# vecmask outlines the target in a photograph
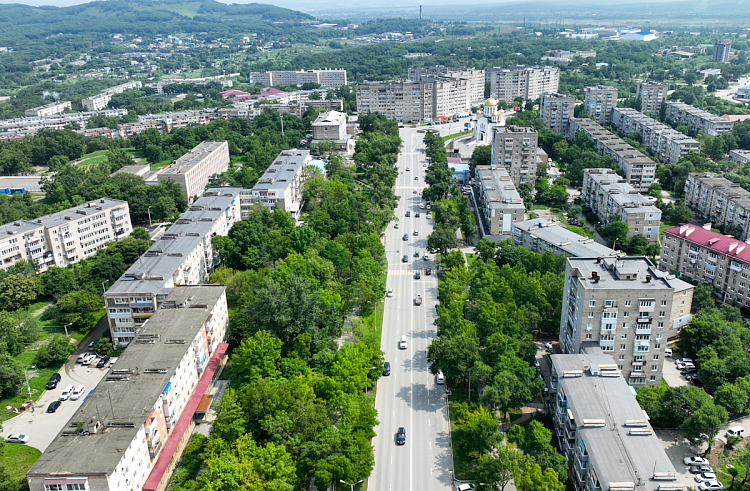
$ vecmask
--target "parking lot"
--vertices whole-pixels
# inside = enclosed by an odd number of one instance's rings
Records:
[[[60,372],[61,380],[56,389],[44,392],[34,405],[34,410],[30,409],[14,418],[3,422],[3,437],[9,434],[20,433],[30,436],[29,445],[43,452],[72,416],[85,398],[85,395],[76,401],[67,400],[62,403],[55,413],[46,413],[47,408],[50,403],[59,399],[60,395],[67,386],[71,385],[78,386],[83,384],[86,388],[85,394],[92,390],[107,373],[110,368],[96,369],[96,362],[89,366],[74,363],[77,355],[73,355]]]
[[[689,385],[688,381],[685,378],[677,369],[675,365],[675,358],[665,358],[663,369],[663,377],[664,379],[670,387],[687,386]]]

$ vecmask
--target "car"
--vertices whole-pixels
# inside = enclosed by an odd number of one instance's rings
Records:
[[[6,435],[5,441],[6,443],[10,443],[27,444],[30,439],[31,438],[27,435],[21,434],[11,434],[7,436]]]
[[[408,217],[410,217],[411,216],[410,211],[406,211],[406,212],[405,216]]]
[[[405,171],[406,169],[406,171],[410,171],[410,167],[406,167]]]
[[[683,463],[690,466],[695,465],[708,465],[708,460],[704,458],[692,456],[693,457],[686,457],[683,459]]]
[[[693,362],[693,360],[689,358],[684,358],[680,359],[675,359],[675,363],[678,364],[694,363]]]
[[[88,346],[88,350],[91,351],[94,349],[94,342],[90,342]]]
[[[394,225],[394,228],[397,229],[399,228],[399,224],[397,221]]]
[[[388,297],[393,297],[393,288],[388,288],[386,295]]]
[[[396,437],[396,443],[399,445],[404,445],[406,440],[406,436],[404,427],[400,427],[398,430]]]
[[[418,258],[420,255],[419,251],[415,251],[413,255],[413,256]]]
[[[425,253],[423,256],[423,260],[427,261],[428,259],[429,261],[429,254]]]
[[[419,218],[420,217],[420,213],[418,212],[416,212],[415,215],[416,218]]]
[[[418,231],[414,231],[413,234],[414,236],[418,236],[418,234],[419,236]]]
[[[534,364],[535,368],[538,370],[540,370],[541,367],[539,361],[535,361]]]
[[[552,351],[553,349],[553,344],[551,342],[547,342],[546,344],[545,342],[545,348],[548,350]]]
[[[49,390],[55,389],[60,381],[61,381],[61,376],[59,373],[56,373],[52,374],[46,385],[46,389]]]
[[[414,279],[418,279],[417,280],[421,279],[421,275],[419,271],[416,271],[414,275]]]
[[[79,385],[73,392],[70,396],[70,400],[77,400],[83,396],[86,390],[86,389],[84,385]]]
[[[83,354],[79,354],[77,358],[76,363],[82,363],[83,361],[88,355],[87,353],[81,353]]]
[[[461,484],[457,487],[457,491],[472,491],[476,489],[474,484],[472,483],[463,483],[465,484]]]
[[[97,355],[93,354],[88,354],[84,359],[82,362],[83,365],[89,365],[94,361],[97,359]]]
[[[69,385],[64,389],[59,398],[60,401],[64,401],[69,399],[69,398],[75,390],[75,386],[71,385]]]
[[[54,401],[48,405],[46,412],[49,413],[54,413],[61,405],[61,401]]]
[[[699,387],[703,385],[702,381],[701,381],[697,375],[695,376],[693,376],[690,381],[692,382],[692,384]]]
[[[408,262],[409,260],[408,255],[403,255],[402,260],[402,262]]]
[[[429,211],[431,208],[431,207],[430,203],[428,203],[427,202],[426,207]]]
[[[403,241],[408,241],[408,234],[404,234],[402,238]]]
[[[110,360],[110,357],[106,355],[99,360],[96,366],[98,368],[104,368],[109,360]]]
[[[419,176],[415,176],[414,180],[418,180],[419,178]]]
[[[689,467],[689,471],[694,474],[700,474],[706,472],[713,472],[713,470],[710,466],[703,464],[701,465],[692,465]]]
[[[118,359],[118,357],[112,357],[110,360],[110,366],[111,368],[115,364]]]
[[[389,362],[385,362],[384,364],[383,373],[382,371],[383,376],[389,376],[391,371],[391,366]]]
[[[425,271],[425,275],[431,275],[431,270],[430,268],[426,268]]]
[[[420,209],[425,209],[425,204],[421,203],[423,204],[420,204]]]
[[[399,349],[407,349],[407,339],[405,335],[402,335],[399,342]]]
[[[432,217],[432,215],[429,211],[426,216],[427,219],[431,219]]]
[[[698,489],[702,491],[715,490],[722,490],[725,488],[724,487],[720,482],[716,481],[707,481],[700,484],[699,483]]]
[[[695,373],[697,371],[695,367],[692,367],[688,366],[680,371],[681,374],[686,375],[691,373]]]
[[[441,385],[445,384],[445,377],[442,371],[438,371],[437,375],[436,376],[436,383]]]
[[[694,478],[696,482],[701,483],[707,481],[713,481],[717,480],[717,478],[715,474],[711,472],[705,472],[695,476],[695,478]]]
[[[547,397],[549,393],[549,389],[545,382],[543,389],[543,396]]]

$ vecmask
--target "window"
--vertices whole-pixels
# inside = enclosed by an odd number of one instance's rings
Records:
[[[652,365],[652,368],[651,366],[652,371],[658,371],[658,365]]]
[[[609,300],[605,301],[605,307],[610,308],[616,307],[615,306],[615,301],[613,300]]]
[[[613,346],[602,346],[601,349],[603,351],[612,351],[614,350]]]
[[[123,297],[115,297],[114,299],[114,303],[117,304],[124,304],[128,303],[128,299]]]
[[[593,328],[593,324],[592,322],[588,322],[586,326],[587,331],[588,330],[592,330]]]
[[[649,312],[640,312],[639,315],[640,318],[648,318],[649,316]]]
[[[617,317],[617,313],[615,312],[606,312],[603,314],[603,318],[608,319],[616,319]]]
[[[625,340],[626,338],[627,340],[627,335],[626,333],[621,335],[621,339]]]
[[[620,346],[620,350],[623,351],[627,350],[626,349],[626,345],[625,344],[621,344]]]
[[[664,307],[668,306],[667,305],[667,301],[666,300],[662,300],[661,302],[661,306]]]
[[[664,322],[658,322],[657,327],[659,328],[663,328],[664,326]]]
[[[657,376],[654,375],[650,376],[650,381],[656,381],[656,377]]]
[[[628,317],[630,316],[630,312],[629,311],[625,311],[627,312],[624,312],[623,316],[627,318]]]
[[[659,317],[665,317],[665,313],[664,311],[660,311],[659,313]]]
[[[656,344],[655,343],[654,348],[658,350],[659,348],[660,350],[660,344]]]
[[[588,333],[587,333],[585,337],[586,340],[591,340],[592,338],[592,334]]]
[[[639,301],[639,307],[649,307],[653,306],[653,302],[651,301]]]
[[[619,361],[624,361],[624,355],[619,355]]]
[[[44,485],[45,491],[63,491],[62,489],[62,485],[60,484],[53,484],[51,485]]]
[[[656,337],[657,340],[661,340],[662,338],[662,334],[660,333],[661,334],[657,334]]]
[[[625,302],[625,306],[631,306],[631,300],[626,300]]]
[[[627,323],[623,323],[623,328],[626,329],[629,327],[629,323],[625,322]]]
[[[595,300],[591,300],[589,303],[590,308],[591,307],[594,307],[596,305],[596,301]]]
[[[86,484],[84,483],[74,483],[70,484],[66,484],[67,491],[86,491]]]
[[[588,312],[588,318],[594,318],[594,312]]]
[[[659,355],[658,354],[654,354],[656,355],[653,355],[653,360],[657,360],[659,359]]]

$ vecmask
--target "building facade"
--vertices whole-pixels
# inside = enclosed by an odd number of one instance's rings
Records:
[[[505,238],[511,238],[514,223],[525,220],[525,208],[524,203],[505,168],[493,166],[476,166],[475,173],[477,177],[479,201],[478,206],[482,221],[482,228],[484,235],[501,236]]]
[[[551,223],[541,217],[515,223],[513,229],[513,242],[517,245],[524,246],[530,251],[542,254],[549,250],[554,254],[577,257],[606,257],[616,255],[617,252],[587,237],[581,236],[555,223]]]
[[[56,114],[62,113],[66,110],[72,110],[72,105],[70,101],[58,101],[60,102],[55,102],[38,107],[29,109],[24,112],[25,116],[34,117],[44,117]]]
[[[598,123],[603,126],[609,124],[611,120],[611,113],[613,108],[617,107],[618,95],[618,89],[608,86],[599,85],[585,88],[584,112],[592,118]]]
[[[343,140],[346,134],[346,114],[341,112],[333,111],[321,113],[312,124],[313,136],[313,140]]]
[[[632,392],[617,362],[608,354],[586,352],[581,354],[551,355],[551,365],[549,407],[560,449],[568,463],[570,480],[575,491],[599,491],[603,490],[622,491],[682,491],[695,484],[679,482],[678,474]],[[652,365],[651,361],[652,355],[644,358],[644,366]]]
[[[152,491],[164,488],[174,468],[173,461],[184,450],[194,425],[193,420],[197,406],[211,383],[228,346],[223,343],[227,333],[228,315],[224,285],[179,286],[171,292],[132,345],[118,357],[117,363],[85,398],[68,422],[52,441],[47,449],[27,473],[29,488],[35,491],[111,491],[145,489]]]
[[[159,182],[171,180],[179,184],[189,203],[191,203],[204,192],[212,176],[223,173],[228,169],[230,161],[227,141],[204,141],[189,152],[173,162],[159,174]]]
[[[243,216],[246,209],[255,204],[261,204],[268,207],[272,211],[276,209],[280,209],[291,213],[295,218],[299,218],[303,202],[302,186],[305,180],[306,174],[304,168],[311,163],[312,157],[308,150],[289,149],[281,152],[251,190],[243,190],[241,197]]]
[[[137,89],[141,88],[142,84],[140,81],[130,81],[101,91],[100,93],[94,96],[82,99],[82,106],[89,111],[98,111],[103,110],[107,106],[111,99],[112,95],[124,92],[126,90]]]
[[[548,94],[542,94],[540,102],[540,117],[544,122],[547,129],[554,131],[558,133],[567,134],[569,121],[574,116],[575,100],[572,96],[565,94],[552,93]]]
[[[452,77],[433,76],[420,82],[367,82],[357,85],[357,109],[360,114],[378,111],[389,119],[406,122],[433,121],[468,115],[471,107],[471,85],[469,79]]]
[[[729,62],[731,51],[731,41],[723,41],[719,42],[716,42],[714,46],[714,50],[712,62],[717,63],[725,63]]]
[[[631,386],[660,386],[665,350],[670,331],[675,331],[689,322],[694,286],[659,270],[645,257],[619,257],[568,258],[566,266],[559,340],[565,354],[579,354],[591,349],[599,349],[614,358],[617,367]]]
[[[662,103],[666,101],[668,93],[668,84],[665,83],[649,81],[650,82],[639,82],[636,95],[636,99],[640,99],[641,103],[641,111],[653,114],[659,114],[660,112]]]
[[[695,210],[698,217],[708,221],[715,225],[731,228],[731,234],[743,240],[750,238],[750,197],[750,193],[739,185],[725,178],[721,174],[709,173],[690,173],[685,184],[685,204]]]
[[[629,229],[627,241],[638,235],[644,236],[649,244],[658,243],[661,214],[661,210],[652,204],[651,200],[639,193],[612,169],[585,169],[582,190],[582,198],[584,202],[599,218],[604,225],[610,221],[610,216],[615,215],[621,221],[627,224]]]
[[[505,118],[504,111],[497,108],[497,101],[490,97],[485,102],[482,112],[476,114],[475,123],[472,129],[472,140],[476,142],[483,142],[490,145],[494,136],[494,127],[505,126]]]
[[[491,161],[496,167],[504,167],[510,176],[514,185],[518,186],[522,183],[527,182],[534,186],[536,181],[537,165],[537,155],[538,133],[530,126],[498,126],[494,127],[494,133],[492,142]]]
[[[545,93],[555,93],[559,91],[560,69],[556,67],[549,67],[516,65],[505,67],[489,67],[485,68],[486,80],[490,82],[491,90],[491,96],[498,100],[513,103],[516,98],[520,97],[526,100],[535,100]]]
[[[729,152],[729,160],[733,161],[740,165],[744,165],[750,162],[750,150],[735,149]]]
[[[305,83],[316,83],[325,88],[336,89],[347,84],[347,74],[345,69],[326,69],[322,70],[282,71],[275,71],[253,72],[249,73],[249,85],[278,86],[301,85]]]
[[[720,134],[732,131],[734,122],[725,119],[689,105],[681,102],[668,102],[666,112],[666,121],[671,124],[678,124],[683,123],[687,126],[690,133],[695,134],[700,131],[709,136],[719,136]]]
[[[437,66],[409,68],[408,72],[409,80],[414,82],[418,82],[429,79],[435,76],[441,76],[457,78],[464,78],[470,80],[469,98],[471,102],[483,100],[484,96],[485,73],[485,69],[477,69],[470,67],[448,67],[441,65],[435,65]]]

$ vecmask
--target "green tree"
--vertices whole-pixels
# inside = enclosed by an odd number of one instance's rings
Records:
[[[491,163],[491,155],[492,145],[482,145],[476,147],[473,151],[469,162],[472,175],[474,175],[475,170],[477,166],[489,166]]]
[[[233,442],[246,433],[245,426],[246,417],[244,413],[243,409],[238,400],[237,394],[234,389],[228,388],[223,394],[216,414],[216,418],[213,422],[211,436],[222,439],[226,442]]]
[[[534,463],[525,467],[515,481],[516,487],[519,491],[564,491],[565,485],[559,481],[557,474],[553,469],[547,468],[543,470],[538,464]]]
[[[455,424],[455,429],[453,433],[454,444],[463,448],[466,453],[476,459],[490,452],[496,445],[500,436],[497,420],[490,410],[480,405],[475,411],[465,411]]]
[[[0,353],[0,394],[3,398],[10,397],[18,393],[18,391],[25,379],[22,365],[7,353]]]
[[[700,284],[695,287],[691,311],[696,312],[711,306],[714,306],[715,304],[712,294],[713,289],[710,285]]]
[[[599,231],[604,236],[610,239],[613,243],[617,243],[623,246],[627,243],[627,237],[629,230],[629,228],[627,224],[616,219],[617,220],[612,220]]]
[[[694,445],[705,442],[709,445],[706,454],[710,453],[715,437],[729,418],[727,410],[723,407],[715,405],[711,402],[707,402],[687,418],[681,427],[686,437]]]
[[[65,324],[72,324],[76,326],[76,329],[84,333],[88,332],[97,324],[101,317],[104,303],[101,297],[84,290],[79,290],[67,294],[60,298],[56,304],[61,316],[60,321]]]
[[[238,382],[246,383],[263,378],[277,378],[280,374],[278,367],[281,356],[282,341],[273,337],[268,331],[262,330],[243,340],[240,346],[233,355],[228,368]]]
[[[68,337],[59,334],[52,337],[48,344],[40,347],[37,352],[34,359],[35,364],[41,367],[48,367],[63,363],[65,362],[75,349],[75,345],[71,343]]]
[[[447,227],[436,227],[428,237],[427,245],[429,249],[433,249],[438,250],[441,254],[445,254],[450,250],[458,247],[458,239],[454,228],[453,230]]]
[[[29,277],[22,274],[14,274],[4,278],[0,284],[0,306],[3,310],[14,311],[26,307],[35,301],[38,295],[39,285],[39,280],[35,277]]]
[[[490,453],[485,454],[480,457],[476,470],[476,476],[477,480],[492,485],[492,491],[498,490],[504,491],[506,485],[519,474],[521,469],[524,468],[526,459],[523,453],[506,445],[500,444]]]

